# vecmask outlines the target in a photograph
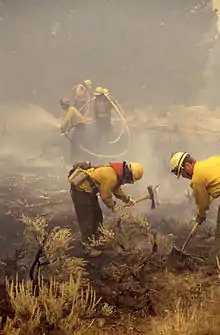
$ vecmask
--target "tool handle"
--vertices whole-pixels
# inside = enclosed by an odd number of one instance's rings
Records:
[[[196,222],[192,228],[187,238],[182,247],[181,251],[185,251],[184,250],[188,244],[192,237],[199,224],[199,222]]]
[[[150,198],[149,194],[147,194],[143,196],[136,199],[135,198],[135,203],[138,203],[148,199],[150,199]],[[125,207],[129,208],[130,206],[129,207],[126,203],[122,206]]]
[[[135,199],[135,202],[138,203],[148,199],[150,199],[150,198],[149,194],[147,194],[139,198]]]

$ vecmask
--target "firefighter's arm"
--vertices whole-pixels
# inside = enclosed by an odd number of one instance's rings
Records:
[[[64,119],[61,125],[61,133],[67,133],[70,129],[70,122],[72,115],[72,113],[71,115],[68,111],[67,114],[66,114]]]
[[[109,179],[101,183],[99,191],[100,192],[100,196],[104,204],[110,209],[112,209],[115,205],[116,203],[113,198],[113,194],[112,190],[114,189],[115,185],[115,184],[114,180],[109,180]]]
[[[124,191],[123,191],[121,187],[118,187],[113,193],[116,198],[126,203],[129,202],[130,198],[130,197],[126,195]]]
[[[71,91],[73,94],[76,90],[78,86],[79,85],[76,85],[72,87]]]
[[[202,183],[193,182],[191,186],[193,190],[193,196],[195,200],[197,208],[197,218],[200,223],[204,222],[206,219],[206,212],[209,208],[210,204],[210,197],[207,192],[205,185]]]
[[[76,89],[76,98],[80,99],[84,98],[85,94],[84,88],[80,86],[79,85]]]
[[[73,107],[72,110],[72,118],[74,118],[76,122],[75,121],[76,125],[78,123],[85,123],[85,118],[83,116],[77,109]]]

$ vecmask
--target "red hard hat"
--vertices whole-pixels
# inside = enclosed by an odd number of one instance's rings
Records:
[[[60,102],[62,104],[70,104],[70,100],[69,99],[65,97],[66,98],[62,98]]]

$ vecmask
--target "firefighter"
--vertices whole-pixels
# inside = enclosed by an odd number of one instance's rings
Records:
[[[78,160],[80,151],[79,145],[83,138],[85,134],[85,131],[86,123],[85,119],[78,110],[74,107],[70,105],[70,101],[68,98],[64,98],[60,100],[61,109],[62,108],[65,112],[66,110],[66,116],[65,114],[64,120],[61,126],[61,133],[66,135],[70,141],[70,156],[71,162],[75,156]]]
[[[92,103],[92,108],[93,118],[96,124],[96,133],[98,137],[100,142],[98,143],[102,144],[106,144],[107,140],[110,139],[113,132],[112,122],[111,121],[112,111],[113,107],[107,96],[108,96],[109,92],[107,88],[97,87],[94,93],[95,98],[93,102]]]
[[[113,162],[106,165],[92,166],[91,163],[77,163],[70,172],[68,178],[71,185],[71,195],[81,232],[83,243],[93,236],[97,237],[97,232],[99,225],[103,223],[103,216],[98,199],[97,194],[99,194],[102,201],[109,210],[113,213],[117,213],[120,209],[114,198],[117,198],[129,206],[134,206],[135,202],[131,197],[125,194],[121,187],[123,184],[132,184],[142,178],[143,174],[143,170],[142,165],[136,162],[131,162],[129,163],[125,162]],[[151,199],[150,194],[148,199]]]
[[[178,178],[181,176],[191,180],[190,185],[193,191],[193,195],[197,208],[197,212],[196,221],[201,225],[206,219],[206,214],[209,209],[210,204],[212,199],[217,199],[220,195],[220,156],[213,156],[205,160],[201,161],[196,161],[189,153],[185,152],[178,152],[173,155],[170,161],[170,166],[171,172],[175,174]],[[218,256],[220,247],[220,224],[217,224],[214,243],[211,249],[209,257],[209,263],[211,266],[216,264],[216,257]]]
[[[73,87],[72,92],[74,95],[74,105],[82,114],[84,116],[86,115],[89,107],[90,96],[90,92],[92,87],[92,83],[90,79],[86,79],[82,84],[77,85]]]

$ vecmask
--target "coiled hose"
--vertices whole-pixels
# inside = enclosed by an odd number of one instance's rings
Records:
[[[117,101],[109,94],[105,94],[106,97],[116,111],[121,120],[121,128],[119,136],[113,141],[107,143],[112,144],[114,144],[118,142],[124,134],[124,130],[125,130],[128,136],[127,147],[121,153],[112,155],[104,155],[91,151],[86,148],[81,144],[79,146],[82,151],[86,152],[86,153],[99,158],[115,158],[123,156],[128,152],[131,144],[131,137],[130,130],[124,117],[121,111],[120,112],[121,108]],[[97,97],[93,97],[93,98],[86,102],[79,110],[80,111],[85,108],[88,104],[91,105],[91,102]],[[87,118],[90,112],[90,108],[89,108],[85,116],[85,120]]]
[[[105,95],[108,100],[112,105],[115,109],[119,116],[122,122],[122,125],[121,130],[119,136],[113,141],[107,143],[113,144],[117,143],[121,138],[125,130],[128,136],[127,147],[121,153],[112,155],[103,155],[89,150],[82,145],[80,145],[80,149],[89,154],[96,157],[101,158],[115,158],[123,156],[128,152],[131,144],[131,137],[130,130],[124,117],[121,111],[120,112],[120,107],[116,100],[109,94],[105,94]],[[90,102],[94,100],[96,98],[94,97],[93,97]],[[86,116],[87,117],[89,113],[89,111]]]

